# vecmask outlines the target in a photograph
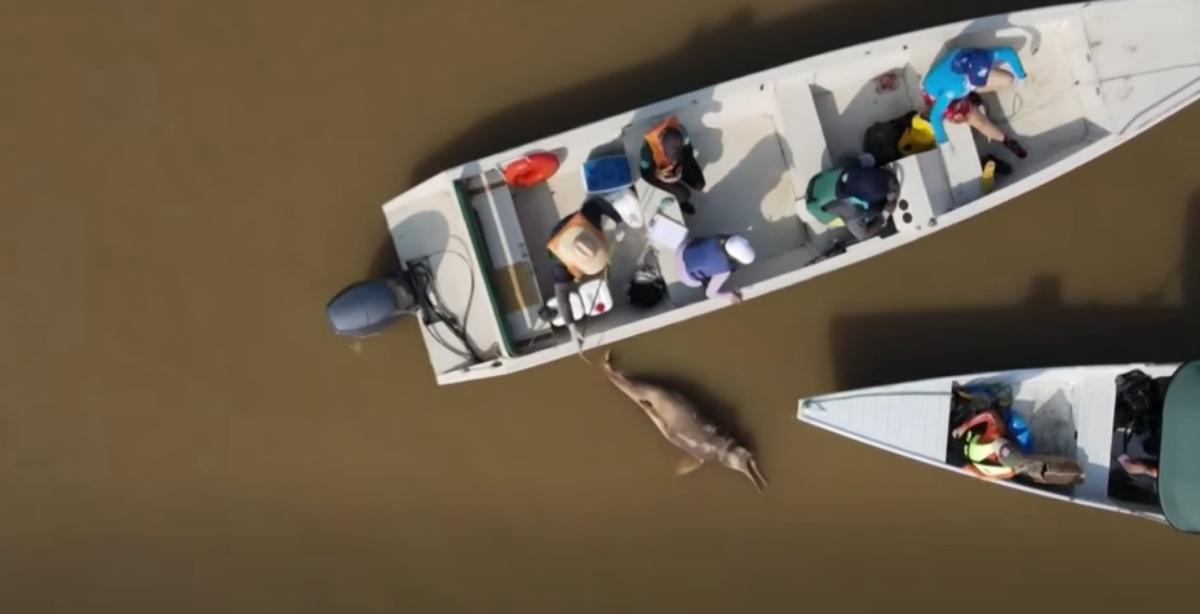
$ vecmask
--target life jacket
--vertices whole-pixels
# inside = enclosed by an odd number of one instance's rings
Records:
[[[999,462],[999,455],[1003,442],[998,438],[986,443],[982,443],[983,435],[969,432],[965,439],[964,450],[964,455],[971,464],[973,468],[986,478],[995,479],[1007,479],[1013,477],[1016,473],[1010,468],[1005,466]]]
[[[577,212],[547,241],[547,249],[568,271],[574,279],[578,279],[584,276],[583,272],[575,265],[573,252],[566,249],[561,240],[567,230],[577,226],[583,227],[584,231],[590,233],[598,239],[601,244],[605,244],[605,238],[602,231],[594,226],[581,212]]]
[[[553,175],[559,167],[560,163],[556,155],[548,152],[536,152],[514,160],[503,167],[503,175],[507,184],[517,187],[530,187],[545,181]]]
[[[869,207],[868,203],[852,196],[840,197],[838,193],[837,187],[845,171],[842,167],[836,167],[821,172],[814,176],[810,181],[806,190],[806,205],[809,212],[821,223],[828,225],[840,219],[837,215],[824,209],[824,207],[840,199],[849,201],[866,211]]]
[[[720,274],[732,272],[735,268],[735,264],[725,251],[724,246],[725,236],[715,236],[697,239],[691,242],[684,248],[683,259],[687,274],[698,281],[708,280]]]
[[[899,140],[896,147],[901,155],[905,156],[932,150],[937,146],[932,126],[929,121],[919,115],[914,113],[909,124],[904,131]]]
[[[665,118],[645,135],[645,140],[650,148],[655,165],[659,169],[666,169],[676,164],[668,158],[663,148],[662,139],[663,134],[666,130],[672,128],[680,131],[680,125],[676,117],[672,115]]]

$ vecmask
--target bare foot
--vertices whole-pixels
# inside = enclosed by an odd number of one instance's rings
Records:
[[[1122,454],[1117,459],[1126,473],[1132,476],[1146,474],[1150,474],[1150,468],[1143,462],[1133,458],[1128,455]]]

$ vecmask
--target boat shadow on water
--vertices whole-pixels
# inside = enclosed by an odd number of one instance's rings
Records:
[[[1193,196],[1184,215],[1184,254],[1154,290],[1146,294],[1136,305],[1069,305],[1062,299],[1062,280],[1056,276],[1035,277],[1025,298],[1013,303],[988,307],[865,314],[835,317],[830,326],[837,389],[850,389],[939,376],[1004,370],[1013,368],[1185,361],[1200,355],[1200,191]],[[1182,298],[1177,305],[1164,300],[1164,295],[1176,280],[1182,280]]]
[[[1045,0],[981,0],[970,3],[939,3],[938,11],[916,10],[912,5],[881,0],[848,0],[805,8],[783,17],[760,23],[750,9],[736,8],[721,24],[696,30],[672,52],[503,109],[470,125],[415,165],[409,182],[414,185],[452,166],[653,102],[761,70],[845,46],[974,17],[1053,5]],[[720,151],[701,151],[701,162],[706,165],[720,156]]]

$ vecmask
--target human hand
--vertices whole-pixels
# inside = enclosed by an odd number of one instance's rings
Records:
[[[728,296],[730,303],[735,305],[743,302],[743,298],[739,290],[734,290],[728,294]]]
[[[682,167],[678,164],[666,169],[659,169],[656,174],[661,181],[668,183],[676,183],[681,179],[682,173]]]

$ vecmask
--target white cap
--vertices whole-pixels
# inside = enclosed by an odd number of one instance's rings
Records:
[[[740,235],[731,235],[725,242],[725,251],[728,255],[739,263],[748,265],[753,262],[755,258],[755,254],[754,250],[747,239]]]

